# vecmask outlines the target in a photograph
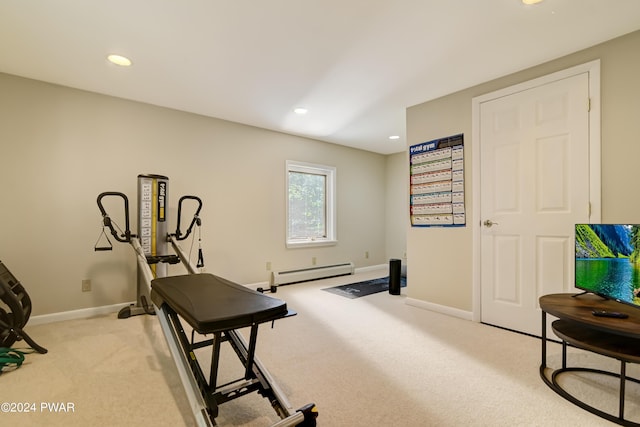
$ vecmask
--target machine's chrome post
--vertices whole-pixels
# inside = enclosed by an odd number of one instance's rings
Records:
[[[169,349],[175,363],[177,370],[195,419],[196,423],[199,427],[212,427],[213,425],[210,419],[204,402],[198,386],[196,383],[185,355],[178,347],[179,339],[174,330],[169,323],[167,313],[160,307],[154,306],[158,318]]]
[[[305,415],[300,412],[295,412],[297,413],[293,414],[286,418],[285,418],[270,427],[287,427],[296,426],[302,422],[304,421],[304,416]]]

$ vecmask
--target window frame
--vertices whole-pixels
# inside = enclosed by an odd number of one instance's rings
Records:
[[[337,244],[336,209],[336,167],[290,160],[286,160],[285,181],[286,224],[285,235],[286,248],[299,248],[319,246],[328,246]],[[318,175],[322,175],[326,178],[325,185],[325,221],[326,237],[320,238],[294,239],[290,238],[289,233],[290,216],[289,209],[289,172],[305,173]]]

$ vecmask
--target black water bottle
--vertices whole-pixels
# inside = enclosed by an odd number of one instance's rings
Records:
[[[401,291],[401,259],[390,259],[389,266],[389,293],[392,295],[400,295]]]

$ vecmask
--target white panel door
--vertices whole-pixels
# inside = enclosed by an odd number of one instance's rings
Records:
[[[539,336],[541,332],[540,312],[537,299],[543,294],[573,291],[574,224],[589,222],[589,81],[588,72],[481,103],[480,108],[481,204],[480,261],[481,275],[481,320],[487,323]]]

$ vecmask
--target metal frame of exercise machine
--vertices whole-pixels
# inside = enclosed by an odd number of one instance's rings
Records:
[[[118,192],[104,192],[99,195],[97,201],[103,220],[103,234],[106,227],[117,241],[131,244],[137,258],[137,304],[124,308],[119,314],[119,318],[140,314],[156,314],[186,393],[196,422],[200,426],[214,426],[220,404],[256,391],[268,399],[281,420],[272,427],[298,426],[315,427],[318,413],[314,404],[309,404],[297,410],[293,408],[269,372],[255,354],[259,324],[295,315],[284,302],[209,274],[199,274],[198,267],[202,266],[202,254],[199,249],[198,265],[194,266],[177,242],[187,238],[195,225],[200,225],[201,200],[194,196],[183,196],[178,203],[178,223],[174,234],[166,233],[166,207],[168,178],[160,175],[138,175],[139,222],[137,235],[130,233],[128,197]],[[225,342],[229,343],[245,369],[244,377],[230,383],[219,385],[217,380],[220,358],[220,345]],[[112,196],[123,198],[126,230],[117,231],[102,202],[103,198]],[[182,203],[187,200],[194,200],[199,203],[194,217],[183,236],[180,230]],[[211,370],[209,380],[204,375],[194,350],[212,346]],[[230,295],[244,308],[236,313],[218,313],[216,308],[221,311],[228,308],[228,301],[223,301],[216,306],[216,296],[220,293]],[[182,276],[167,276],[166,263],[173,264],[181,261],[189,274]],[[237,329],[251,327],[250,339],[248,343]],[[184,320],[193,328],[190,339],[185,331]],[[108,246],[96,247],[96,250],[110,250],[110,241]],[[213,335],[212,339],[196,340],[196,332],[198,338]],[[169,242],[175,254],[168,254]],[[180,304],[183,298],[187,298],[187,304]],[[203,294],[208,299],[202,305]]]

